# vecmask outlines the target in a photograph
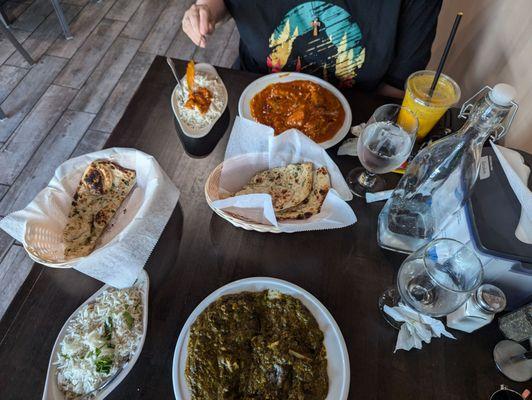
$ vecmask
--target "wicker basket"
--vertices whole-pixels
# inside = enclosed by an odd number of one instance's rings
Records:
[[[212,205],[213,201],[219,200],[221,199],[219,191],[219,184],[223,163],[222,161],[210,174],[205,184],[205,195],[208,205],[215,213],[235,226],[241,228],[248,230],[252,230],[260,232],[281,233],[282,231],[278,228],[272,225],[262,224],[247,220],[242,217],[232,213],[218,209]]]
[[[27,224],[24,243],[24,247],[31,259],[38,263],[51,267],[60,268],[71,268],[70,264],[79,260],[79,258],[71,259],[66,259],[64,255],[64,244],[62,236],[58,235],[55,231],[48,229],[44,226]]]

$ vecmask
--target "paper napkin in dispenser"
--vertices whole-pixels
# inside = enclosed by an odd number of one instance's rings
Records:
[[[491,142],[493,150],[499,161],[509,183],[517,198],[521,205],[521,214],[520,219],[515,231],[515,236],[521,241],[528,244],[532,244],[532,193],[527,184],[530,173],[530,168],[524,163],[524,159],[518,152],[495,144]]]

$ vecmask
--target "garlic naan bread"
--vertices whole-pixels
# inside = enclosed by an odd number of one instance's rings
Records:
[[[65,257],[70,258],[85,256],[92,252],[98,240],[122,203],[136,183],[136,174],[134,170],[124,168],[113,162],[105,160],[97,160],[92,162],[84,172],[73,199],[66,226],[63,233],[65,245]]]
[[[330,188],[330,178],[327,170],[324,166],[314,170],[313,186],[309,195],[303,202],[296,206],[276,213],[276,217],[280,220],[295,219],[306,219],[320,212],[321,207]]]
[[[279,167],[257,173],[235,196],[246,194],[259,193],[266,193],[271,195],[272,199],[273,207],[276,212],[288,209],[299,204],[309,196],[313,183],[312,163],[301,163],[297,164],[290,164],[284,167]]]

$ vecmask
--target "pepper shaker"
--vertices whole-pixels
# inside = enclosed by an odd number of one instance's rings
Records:
[[[488,284],[483,284],[477,290],[460,308],[447,316],[447,326],[451,328],[470,333],[492,322],[496,313],[501,312],[506,306],[506,297],[503,291],[494,285]]]

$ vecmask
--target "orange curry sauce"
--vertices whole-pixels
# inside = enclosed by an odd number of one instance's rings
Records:
[[[291,128],[297,128],[319,144],[332,138],[343,124],[345,117],[344,108],[336,96],[328,90],[313,82],[304,80],[297,80],[291,82],[271,84],[253,97],[250,103],[252,117],[258,122],[272,127],[277,135]]]
[[[186,78],[187,84],[189,91],[189,96],[187,100],[184,105],[186,108],[193,109],[197,109],[203,116],[208,110],[212,101],[212,94],[207,88],[201,87],[197,87],[194,82],[195,78],[195,64],[193,60],[190,60],[187,65],[186,72]]]
[[[207,88],[203,87],[197,87],[192,91],[190,92],[187,100],[185,103],[185,107],[191,109],[197,109],[202,115],[206,113],[209,109],[210,105],[212,101],[212,94]]]

